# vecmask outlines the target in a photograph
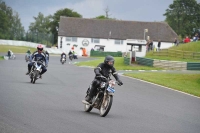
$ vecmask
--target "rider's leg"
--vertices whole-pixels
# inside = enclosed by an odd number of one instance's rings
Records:
[[[43,74],[47,71],[46,66],[45,68],[43,65],[42,70],[40,74],[40,78],[42,78],[42,74]]]
[[[91,85],[91,89],[89,91],[88,95],[85,100],[90,103],[91,103],[92,97],[95,95],[96,91],[100,84],[100,81],[96,79],[94,79]]]

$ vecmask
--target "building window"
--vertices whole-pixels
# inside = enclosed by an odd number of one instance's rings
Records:
[[[77,42],[77,37],[72,37],[72,42]]]
[[[77,37],[66,37],[66,41],[73,42],[77,42]]]
[[[123,40],[115,40],[115,44],[122,45],[123,45]]]
[[[93,43],[100,43],[100,39],[94,38],[92,38],[91,41]]]

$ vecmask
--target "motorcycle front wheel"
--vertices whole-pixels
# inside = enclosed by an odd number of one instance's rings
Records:
[[[39,71],[36,70],[34,71],[33,82],[31,83],[35,84],[35,80],[36,82],[38,75],[39,77]]]
[[[101,117],[105,117],[107,115],[111,108],[113,100],[113,96],[112,95],[108,95],[105,100],[105,102],[101,104],[100,111],[100,115]]]

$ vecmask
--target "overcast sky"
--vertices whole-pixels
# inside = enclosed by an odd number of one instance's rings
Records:
[[[14,11],[18,12],[20,16],[22,25],[24,26],[26,31],[28,30],[28,26],[29,26],[31,22],[34,22],[33,16],[37,17],[39,12],[40,12],[46,16],[51,14],[52,15],[58,10],[66,8],[72,9],[77,12],[83,16],[83,18],[93,18],[100,15],[105,15],[105,11],[106,7],[108,7],[110,11],[109,12],[111,18],[114,18],[122,20],[141,21],[163,21],[165,20],[165,16],[163,16],[166,10],[169,6],[169,5],[173,3],[173,0],[3,0],[6,4],[6,5],[11,7]],[[200,0],[196,0],[199,2]]]

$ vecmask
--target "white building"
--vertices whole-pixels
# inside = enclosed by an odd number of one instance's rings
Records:
[[[137,56],[141,57],[145,56],[146,50],[146,41],[147,37],[153,40],[155,46],[157,47],[158,40],[160,39],[162,43],[161,44],[161,49],[171,47],[175,37],[177,39],[177,34],[173,31],[169,25],[163,22],[142,22],[130,21],[112,20],[90,19],[81,18],[65,17],[61,16],[60,19],[58,35],[58,48],[67,53],[71,50],[76,52],[79,55],[83,55],[83,47],[86,51],[86,54],[89,55],[91,49],[106,51],[113,52],[121,51],[122,52],[134,51],[134,50],[138,51]],[[145,29],[149,29],[147,33]]]

